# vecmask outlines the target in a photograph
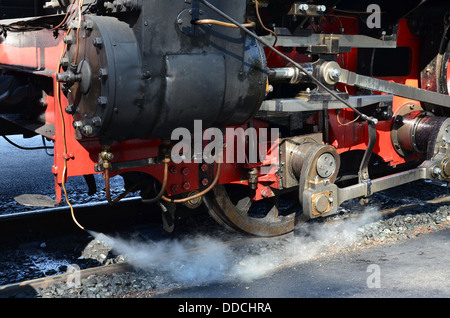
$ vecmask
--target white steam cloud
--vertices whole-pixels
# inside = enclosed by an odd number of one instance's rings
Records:
[[[202,236],[198,236],[181,239],[168,239],[160,241],[143,242],[110,237],[100,233],[90,232],[94,237],[102,242],[118,254],[124,255],[127,260],[135,267],[142,270],[157,270],[167,275],[170,280],[176,283],[185,283],[204,284],[225,281],[248,281],[257,279],[284,266],[305,262],[327,254],[341,251],[356,242],[358,232],[364,224],[376,221],[380,217],[373,208],[364,213],[362,217],[353,221],[349,220],[328,224],[307,223],[300,226],[293,235],[281,238],[261,239],[247,239],[240,237],[244,243],[230,244],[224,239]]]

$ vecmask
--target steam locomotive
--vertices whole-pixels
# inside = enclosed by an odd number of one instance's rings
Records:
[[[359,198],[365,200],[376,192],[422,179],[449,181],[450,173],[450,95],[450,13],[450,6],[446,1],[422,0],[396,2],[381,0],[226,0],[88,0],[3,1],[0,6],[0,135],[42,136],[54,145],[55,198],[50,203],[61,204],[63,193],[69,203],[65,184],[70,177],[84,176],[92,193],[96,191],[94,174],[104,175],[107,200],[113,205],[129,192],[139,191],[143,201],[160,206],[165,228],[171,230],[177,217],[176,208],[181,204],[193,209],[205,207],[213,218],[228,229],[260,236],[276,236],[292,231],[297,223],[336,214],[343,201]],[[125,193],[114,199],[111,194],[110,178],[118,175],[124,178]]]

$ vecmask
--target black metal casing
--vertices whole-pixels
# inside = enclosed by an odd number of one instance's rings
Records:
[[[159,0],[145,0],[139,8],[109,16],[86,15],[78,33],[78,58],[74,66],[77,47],[74,40],[68,47],[69,64],[66,71],[75,74],[73,83],[64,83],[72,109],[76,127],[84,136],[100,138],[106,140],[121,140],[137,138],[169,138],[174,128],[183,127],[193,131],[194,120],[202,120],[202,128],[241,125],[254,116],[265,96],[267,81],[266,61],[262,46],[237,28],[214,25],[194,25],[194,21],[200,19],[221,19],[197,1]],[[246,0],[211,1],[240,21],[245,22]],[[74,24],[70,34],[74,39],[79,26]]]

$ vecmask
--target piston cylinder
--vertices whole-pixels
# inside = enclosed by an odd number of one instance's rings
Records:
[[[333,183],[337,175],[340,164],[340,160],[339,155],[333,146],[314,143],[304,143],[296,147],[291,151],[290,168],[295,176],[300,179],[303,178],[312,179],[316,178],[323,179],[329,179]]]
[[[197,1],[150,0],[142,2],[142,10],[129,12],[121,16],[107,16],[85,15],[79,31],[75,23],[70,34],[76,39],[68,48],[69,65],[75,66],[64,70],[67,78],[71,78],[69,72],[73,71],[77,81],[68,81],[64,84],[70,104],[74,106],[73,118],[78,124],[79,137],[95,137],[108,140],[121,140],[137,138],[170,138],[173,130],[182,127],[193,131],[194,120],[202,120],[202,128],[241,125],[254,116],[265,96],[267,77],[265,56],[262,46],[254,39],[237,28],[215,25],[196,25],[195,20],[208,19],[221,20],[220,16]],[[225,1],[213,0],[213,4],[240,22],[246,22],[246,0],[231,0]]]
[[[430,113],[421,111],[414,111],[402,116],[397,116],[395,120],[396,122],[396,131],[392,134],[394,146],[401,155],[408,155],[416,153],[427,153],[430,143],[434,143],[434,139],[441,126],[446,119],[445,117],[437,117]]]

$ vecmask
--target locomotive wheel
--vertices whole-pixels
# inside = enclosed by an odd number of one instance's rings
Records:
[[[442,93],[443,94],[450,95],[450,69],[449,65],[450,61],[450,45],[449,45],[446,52],[444,53],[440,59],[440,63],[438,63],[439,71],[438,69],[437,76],[437,84],[438,92]],[[442,108],[443,115],[449,117],[450,113],[448,108],[444,108],[443,110]]]
[[[254,235],[268,237],[281,235],[293,231],[295,226],[300,220],[302,213],[296,194],[289,193],[276,196],[258,201],[252,199],[251,191],[248,186],[240,185],[218,185],[209,193],[204,198],[205,203],[212,218],[222,225],[231,230]]]
[[[421,73],[421,84],[422,88],[441,93],[441,94],[450,95],[450,69],[449,65],[450,61],[450,27],[447,27],[444,32],[444,36],[440,45],[439,52],[428,64]],[[450,114],[449,108],[445,107],[437,107],[434,105],[430,105],[426,103],[421,103],[427,111],[431,111],[440,116],[448,117]],[[448,20],[447,24],[450,25],[450,15],[448,15],[447,20]]]
[[[443,70],[444,76],[443,74],[444,78],[443,80],[444,82],[442,93],[448,93],[446,94],[450,95],[450,69],[449,65],[450,61],[450,47],[447,52],[444,56],[444,72]]]

